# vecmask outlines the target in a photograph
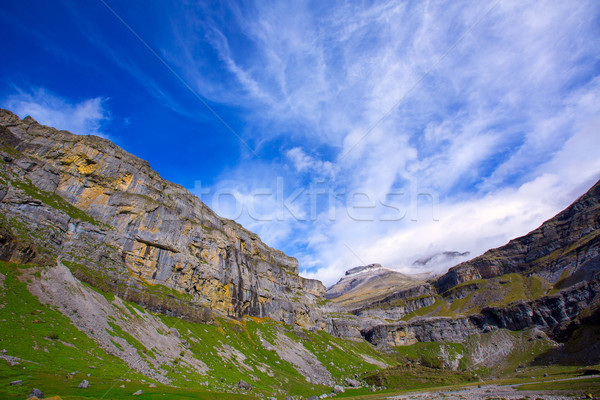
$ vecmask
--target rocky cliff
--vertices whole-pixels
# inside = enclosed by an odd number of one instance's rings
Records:
[[[557,282],[564,275],[573,275],[579,270],[598,270],[597,258],[600,253],[600,196],[600,182],[597,182],[591,189],[558,215],[543,223],[540,227],[526,235],[512,240],[504,246],[490,250],[480,256],[457,265],[435,281],[435,285],[441,293],[457,285],[468,281],[495,277],[514,272],[528,274],[533,273],[553,283]],[[583,279],[572,279],[569,283],[574,284]]]
[[[321,328],[325,325],[315,304],[326,294],[321,282],[300,277],[296,260],[264,244],[259,237],[232,221],[221,218],[182,187],[164,180],[144,161],[126,152],[109,141],[95,136],[80,136],[41,125],[29,117],[22,120],[8,111],[0,109],[0,211],[3,217],[0,232],[0,259],[25,263],[50,264],[63,263],[81,280],[154,310],[198,321],[210,321],[214,314],[237,318],[244,316],[266,317],[307,328]]]
[[[479,313],[468,316],[451,318],[444,317],[417,319],[410,322],[403,322],[378,325],[364,329],[361,333],[370,342],[382,348],[413,344],[417,342],[461,342],[472,335],[484,333],[498,329],[505,329],[513,331],[518,331],[530,328],[534,328],[542,330],[557,340],[566,341],[570,337],[564,333],[580,315],[596,313],[597,305],[593,305],[600,293],[600,283],[597,279],[590,282],[583,282],[554,294],[532,301],[518,301],[507,307],[486,307]]]
[[[445,275],[429,283],[376,264],[352,269],[335,285],[326,292],[321,282],[300,277],[296,260],[264,244],[259,237],[232,221],[221,218],[182,187],[164,180],[144,161],[126,152],[107,140],[92,136],[79,136],[41,125],[30,118],[22,119],[3,109],[0,114],[0,259],[23,263],[66,266],[75,277],[95,287],[139,304],[150,310],[199,322],[212,322],[215,315],[239,319],[244,316],[265,317],[308,329],[323,329],[338,336],[360,340],[361,336],[378,343],[405,344],[412,341],[457,340],[490,327],[517,329],[533,326],[554,329],[553,319],[561,324],[576,317],[585,302],[572,289],[586,286],[588,298],[594,292],[600,268],[599,234],[600,216],[600,183],[596,185],[567,209],[529,234],[453,268]]]

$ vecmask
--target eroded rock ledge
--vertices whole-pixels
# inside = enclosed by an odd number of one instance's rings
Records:
[[[155,310],[196,320],[209,321],[214,314],[237,318],[244,316],[266,317],[307,328],[323,328],[325,324],[315,305],[325,295],[325,288],[320,282],[299,277],[297,260],[267,246],[258,237],[235,222],[221,218],[185,189],[162,178],[144,161],[126,152],[106,139],[90,136],[80,136],[41,125],[29,117],[22,120],[8,111],[0,109],[0,200],[0,209],[5,217],[0,234],[1,259],[53,265],[59,257],[79,279]]]

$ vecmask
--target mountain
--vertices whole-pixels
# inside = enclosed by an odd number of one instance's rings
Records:
[[[592,188],[559,214],[544,223],[538,228],[528,234],[513,240],[504,246],[490,250],[478,257],[460,264],[452,268],[435,282],[435,286],[442,292],[465,282],[496,277],[506,274],[515,273],[538,276],[554,284],[561,280],[560,287],[567,287],[583,280],[589,280],[600,268],[600,182],[597,182]]]
[[[581,365],[600,364],[600,285],[598,277],[599,184],[558,215],[529,234],[454,267],[442,276],[409,275],[375,264],[352,268],[328,290],[320,282],[298,276],[298,261],[263,243],[257,235],[218,215],[182,187],[162,179],[148,164],[103,138],[76,135],[39,124],[30,117],[21,119],[5,109],[0,112],[0,398],[23,399],[35,388],[67,398],[129,398],[139,391],[149,398],[268,398],[331,397],[352,389],[355,396],[366,397],[373,391],[418,388],[500,378],[531,377],[556,370],[546,364],[563,365],[561,378],[577,375]],[[423,267],[468,256],[464,252],[443,252],[416,261]]]
[[[126,152],[107,140],[92,136],[79,136],[40,125],[31,118],[21,119],[3,109],[0,113],[0,136],[2,164],[2,179],[0,190],[1,210],[5,217],[1,233],[2,259],[16,262],[49,264],[54,260],[68,266],[78,279],[154,310],[165,310],[192,320],[204,321],[214,314],[238,318],[245,315],[268,318],[306,327],[315,327],[321,322],[312,305],[326,290],[320,282],[299,277],[298,261],[264,244],[259,237],[233,221],[220,218],[187,190],[163,179],[144,161]],[[171,290],[185,296],[151,295],[164,290]]]
[[[395,270],[383,267],[379,263],[350,269],[345,274],[336,284],[327,289],[326,297],[343,310],[358,316],[362,319],[361,326],[364,330],[365,325],[378,324],[377,320],[394,319],[399,319],[417,309],[429,305],[433,302],[432,289],[430,285],[417,277],[401,273]],[[398,307],[392,307],[395,303]]]
[[[346,271],[345,275],[334,285],[327,289],[326,293],[326,297],[341,305],[344,305],[351,308],[360,304],[366,305],[375,302],[388,295],[391,290],[403,290],[418,286],[424,283],[418,279],[391,269],[383,267],[379,264],[371,264],[371,265],[356,267]]]
[[[528,234],[510,241],[507,245],[488,251],[481,256],[454,266],[445,274],[428,282],[432,286],[429,295],[405,296],[401,301],[376,304],[370,313],[386,316],[386,322],[363,327],[360,334],[371,342],[385,348],[418,342],[433,342],[444,341],[461,342],[472,336],[499,329],[518,331],[526,329],[541,329],[552,339],[562,343],[571,343],[575,331],[594,330],[600,315],[599,299],[600,287],[600,181],[564,210]],[[587,336],[587,343],[570,344],[571,348],[586,345],[597,348],[600,336]],[[587,359],[600,363],[600,351],[586,354]],[[407,314],[406,304],[413,305],[413,310]],[[384,296],[393,296],[395,291],[390,289]]]

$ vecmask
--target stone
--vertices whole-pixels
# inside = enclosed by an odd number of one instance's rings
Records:
[[[149,388],[155,388],[158,386],[154,383],[150,383],[149,386]]]
[[[33,388],[28,397],[29,398],[36,397],[39,399],[44,399],[44,395],[42,391],[36,388]]]
[[[21,381],[23,380],[14,380],[16,381],[12,381],[11,380],[10,385],[15,386],[21,386],[23,382]]]
[[[335,385],[333,388],[333,393],[337,394],[344,393],[345,391],[345,390],[342,386],[338,385]]]
[[[138,390],[131,395],[135,396],[138,396],[143,394],[144,393],[141,389],[139,390]]]
[[[362,384],[358,381],[356,379],[346,378],[344,380],[347,385],[354,388],[362,387]]]
[[[237,387],[242,389],[245,390],[251,390],[252,388],[252,386],[248,383],[243,380],[241,380],[237,383]]]
[[[83,389],[89,388],[90,384],[85,378],[84,380],[82,380],[78,386],[78,388]]]

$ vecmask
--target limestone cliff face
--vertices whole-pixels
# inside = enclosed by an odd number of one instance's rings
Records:
[[[320,282],[299,277],[297,260],[264,244],[259,237],[232,221],[221,218],[182,187],[164,180],[144,161],[126,152],[106,139],[90,136],[78,136],[41,125],[30,118],[21,119],[6,110],[0,110],[0,150],[2,178],[0,182],[0,208],[5,219],[0,231],[1,258],[42,263],[55,259],[70,267],[79,278],[160,311],[197,319],[208,319],[212,313],[238,318],[244,315],[266,317],[311,328],[324,326],[314,304],[325,295],[325,288]],[[149,292],[159,293],[163,296],[149,296]]]
[[[440,292],[444,292],[454,286],[467,281],[494,277],[514,272],[523,273],[534,273],[553,283],[559,280],[563,274],[573,275],[583,267],[589,269],[594,267],[590,264],[598,264],[597,259],[600,253],[600,181],[585,194],[563,211],[543,224],[537,229],[526,235],[510,241],[507,245],[488,251],[484,254],[469,261],[464,262],[452,268],[434,283]],[[579,280],[570,282],[573,284]]]
[[[534,327],[546,332],[557,340],[566,341],[569,335],[564,335],[564,331],[580,316],[598,309],[597,305],[591,307],[600,292],[600,283],[596,280],[579,283],[558,293],[540,298],[536,300],[515,302],[507,307],[486,307],[479,313],[468,316],[453,318],[441,317],[420,319],[412,321],[378,325],[365,328],[361,333],[368,341],[384,349],[397,346],[408,345],[418,342],[437,342],[442,341],[461,342],[471,335],[487,332],[496,329],[504,329],[516,331]]]

